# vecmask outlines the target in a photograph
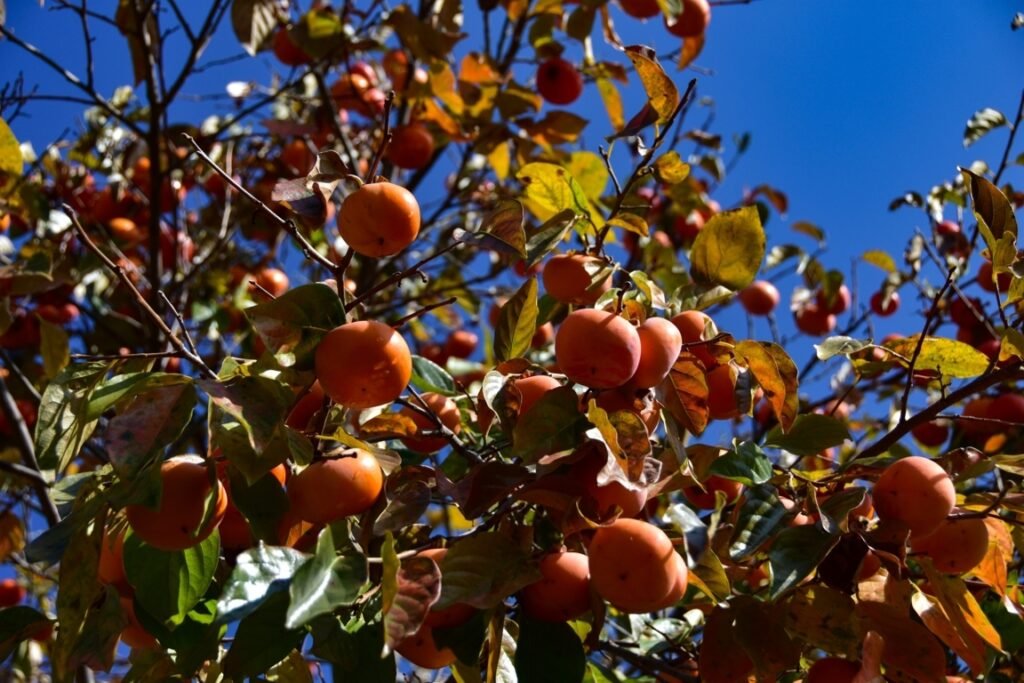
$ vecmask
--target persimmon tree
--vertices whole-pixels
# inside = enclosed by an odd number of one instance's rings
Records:
[[[967,124],[965,146],[990,133],[1007,136],[1001,158],[956,169],[926,193],[908,191],[890,206],[919,222],[901,256],[874,249],[862,254],[860,282],[833,266],[821,228],[796,221],[792,240],[763,226],[788,210],[787,195],[768,183],[731,198],[717,188],[751,141],[694,122],[701,84],[686,71],[714,33],[712,13],[745,10],[699,0],[520,0],[407,4],[257,0],[120,0],[114,10],[81,0],[52,0],[51,7],[79,19],[79,36],[83,60],[66,65],[0,17],[0,59],[19,51],[62,79],[63,93],[40,93],[19,77],[0,90],[0,355],[0,657],[12,680],[252,680],[661,681],[1017,681],[1024,674],[1022,313],[1024,265],[1017,248],[1022,114],[982,108]],[[42,148],[17,139],[18,119],[55,99],[82,105],[84,126]],[[234,109],[181,121],[178,105],[201,74],[221,73]],[[237,41],[261,79],[240,81],[206,51],[213,41]],[[98,89],[93,52],[115,45],[127,55],[113,95]],[[623,45],[615,26],[646,20],[652,45]],[[898,313],[906,333],[875,340],[874,321]]]

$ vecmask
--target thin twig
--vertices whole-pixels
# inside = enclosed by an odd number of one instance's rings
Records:
[[[420,269],[431,261],[453,250],[463,243],[457,239],[447,246],[422,259],[411,266],[394,274],[357,297],[348,305],[346,311],[351,311],[357,306],[370,298],[375,294],[417,273]],[[344,283],[339,283],[339,287],[342,287]]]
[[[945,281],[943,285],[933,298],[932,304],[927,314],[921,333],[918,337],[914,351],[909,360],[907,371],[907,376],[901,402],[900,423],[904,422],[907,418],[907,409],[909,398],[914,382],[914,368],[923,348],[924,343],[929,333],[933,321],[938,314],[940,305],[946,293],[949,289],[956,275],[956,268],[950,268]]]
[[[440,302],[433,303],[415,311],[403,317],[392,323],[392,327],[396,328],[411,320],[421,316],[432,310],[456,303],[458,299],[455,297],[451,297]]]
[[[42,510],[51,528],[60,521],[60,515],[48,492],[48,487],[42,477],[40,468],[36,455],[33,440],[26,423],[19,409],[2,376],[0,376],[0,407],[8,422],[14,429],[14,434],[25,468],[39,476],[32,478],[32,486]]]

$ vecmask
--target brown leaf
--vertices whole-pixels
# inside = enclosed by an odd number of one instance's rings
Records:
[[[699,670],[704,683],[735,683],[746,680],[753,672],[754,663],[744,652],[736,647],[736,635],[734,622],[737,611],[726,606],[719,606],[713,610],[706,620],[699,655]]]
[[[411,557],[402,561],[397,572],[397,590],[384,616],[385,642],[388,647],[393,648],[407,637],[418,631],[431,607],[439,599],[441,588],[441,573],[434,560],[424,557]]]
[[[706,429],[709,420],[708,389],[703,368],[698,362],[695,355],[683,350],[668,376],[658,388],[659,399],[673,418],[689,432],[699,435]]]
[[[20,519],[10,511],[6,511],[0,515],[0,562],[4,561],[13,553],[19,552],[24,548],[26,539],[25,533],[25,529]]]
[[[810,645],[820,648],[832,653],[854,657],[857,653],[860,641],[857,626],[853,600],[840,591],[820,585],[809,585],[798,588],[783,603],[786,611],[784,616],[787,629]]]
[[[735,354],[744,360],[757,382],[762,388],[783,431],[788,431],[795,420],[799,409],[798,385],[798,372],[795,364],[783,348],[771,342],[758,342],[750,340],[736,343]]]
[[[737,612],[735,626],[735,634],[739,643],[753,662],[756,673],[761,680],[776,680],[782,672],[798,664],[802,645],[791,638],[783,626],[783,616],[780,605],[764,602],[748,597],[743,597],[736,600]]]
[[[1002,597],[1006,597],[1007,583],[1007,566],[1013,557],[1013,543],[1008,526],[1004,521],[987,516],[984,521],[988,531],[988,549],[984,558],[970,573],[991,587]]]
[[[386,412],[376,416],[359,426],[359,433],[361,438],[371,441],[380,441],[416,435],[420,429],[409,415],[391,412]]]

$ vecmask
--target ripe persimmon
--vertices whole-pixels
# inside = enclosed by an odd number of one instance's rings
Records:
[[[679,37],[688,38],[701,36],[707,28],[711,19],[711,10],[708,0],[681,0],[681,12],[673,23],[665,22],[670,33]]]
[[[404,91],[408,83],[411,69],[408,58],[405,52],[399,49],[393,49],[386,53],[383,58],[381,64],[384,71],[391,80],[392,87],[396,92],[400,92]]]
[[[407,386],[412,374],[412,359],[408,346],[402,336],[390,326],[374,321],[359,321],[341,325],[323,337],[315,352],[315,373],[322,388],[334,401],[346,408],[363,409],[388,403],[396,399]]]
[[[107,227],[112,236],[121,244],[130,245],[134,245],[140,242],[145,238],[147,231],[130,218],[120,217],[115,217],[108,222]]]
[[[128,623],[121,632],[120,637],[121,641],[131,649],[136,650],[155,649],[158,644],[155,638],[140,625],[135,612],[133,598],[122,596],[120,602],[123,614]]]
[[[993,267],[990,261],[984,260],[979,267],[977,277],[978,284],[984,290],[988,292],[993,293],[997,291],[1002,292],[1007,292],[1013,280],[1013,275],[1008,272],[1001,273],[997,276],[993,276]]]
[[[519,393],[520,399],[518,414],[523,415],[546,393],[561,386],[555,378],[549,375],[535,375],[528,377],[523,377],[513,381],[514,388]]]
[[[286,27],[281,27],[275,33],[272,42],[272,50],[276,58],[283,64],[287,66],[300,66],[309,63],[311,60],[309,55],[293,40]]]
[[[673,560],[675,564],[676,578],[675,583],[670,591],[655,608],[656,610],[667,609],[675,605],[685,595],[688,585],[688,569],[685,559],[678,553],[673,553]]]
[[[671,323],[676,326],[682,337],[684,345],[692,345],[705,340],[706,330],[713,320],[707,315],[697,310],[688,310],[680,313],[670,319]],[[705,368],[714,368],[718,363],[705,345],[687,346],[687,351],[695,356],[704,364]]]
[[[555,552],[543,556],[537,566],[543,578],[525,587],[520,593],[519,600],[525,614],[535,619],[552,622],[564,622],[578,618],[590,610],[590,570],[587,556],[576,552]]]
[[[449,335],[445,342],[443,349],[444,354],[449,357],[462,358],[469,358],[475,351],[479,343],[479,338],[477,334],[467,330],[453,330]]]
[[[295,139],[284,146],[281,152],[281,159],[289,171],[299,175],[306,175],[312,168],[316,161],[316,156],[305,141],[301,139]]]
[[[342,456],[314,462],[288,481],[288,492],[292,510],[300,519],[319,524],[326,524],[347,516],[361,514],[371,507],[377,499],[383,487],[383,473],[376,458],[368,452],[360,449],[353,449]]]
[[[610,525],[596,529],[588,549],[592,585],[599,595],[621,611],[635,613],[646,613],[659,608],[676,585],[678,574],[678,567],[672,542],[660,528],[640,520],[621,518]]]
[[[325,394],[319,382],[315,380],[308,390],[296,401],[286,419],[286,425],[302,432],[310,427],[310,421],[316,413],[320,411],[324,404]]]
[[[569,313],[556,332],[555,348],[556,358],[560,370],[575,382],[591,388],[610,389],[624,385],[635,373],[640,361],[640,339],[635,327],[615,313],[593,309],[582,309]]]
[[[0,607],[11,607],[19,604],[25,599],[27,592],[25,588],[13,578],[0,579]]]
[[[873,502],[880,518],[901,523],[909,529],[913,537],[926,536],[937,528],[952,511],[956,498],[953,482],[944,469],[934,461],[923,457],[911,456],[898,460],[887,467],[878,479],[873,490]]]
[[[409,661],[419,667],[429,669],[440,669],[453,663],[456,659],[454,652],[448,648],[439,648],[436,644],[433,633],[433,629],[423,624],[418,631],[404,640],[394,648],[396,652]]]
[[[710,510],[716,507],[716,494],[719,490],[726,496],[726,505],[736,502],[743,490],[742,483],[716,475],[712,475],[703,482],[703,490],[698,486],[690,486],[683,489],[684,496],[695,508]]]
[[[433,155],[435,147],[433,135],[422,122],[414,122],[394,128],[392,132],[392,138],[385,152],[386,158],[399,168],[413,170],[422,168],[427,165]]]
[[[542,272],[542,279],[546,293],[561,303],[580,305],[593,305],[602,294],[611,287],[611,273],[599,282],[594,282],[592,277],[601,271],[605,264],[601,259],[583,254],[574,253],[556,255],[547,261]]]
[[[971,437],[992,435],[1003,431],[1003,426],[998,423],[985,421],[994,417],[992,413],[996,397],[985,395],[981,395],[973,398],[965,404],[961,414],[965,418],[980,418],[976,419],[965,419],[956,421],[961,431],[965,436]]]
[[[912,546],[913,551],[929,556],[937,569],[942,572],[953,574],[959,574],[969,571],[981,563],[987,554],[989,541],[988,529],[983,519],[979,518],[945,519],[935,530],[926,536],[913,539]]]
[[[731,419],[738,416],[740,412],[737,404],[736,387],[738,373],[735,367],[729,362],[712,369],[706,373],[706,379],[708,390],[708,397],[707,402],[710,418],[720,420]]]
[[[422,393],[422,398],[428,410],[436,416],[446,428],[457,434],[461,431],[461,415],[455,402],[449,397],[432,392]],[[440,450],[448,445],[448,440],[443,436],[408,436],[401,439],[408,448],[421,453],[432,453]],[[416,425],[420,432],[429,431],[436,431],[437,427],[434,421],[409,407],[403,407],[399,414],[408,416]],[[417,402],[417,407],[421,407]]]
[[[835,315],[821,309],[815,304],[811,303],[806,305],[795,312],[794,315],[796,327],[803,333],[813,336],[823,336],[835,329],[837,321]]]
[[[900,299],[898,292],[891,292],[888,299],[885,298],[882,292],[875,292],[870,299],[870,309],[877,315],[881,317],[887,317],[894,314],[899,309]]]
[[[222,520],[228,504],[226,491],[218,480],[214,491],[203,459],[196,456],[181,456],[165,460],[161,466],[160,473],[162,484],[159,508],[154,509],[140,505],[130,505],[126,507],[127,518],[133,532],[148,545],[164,550],[182,550],[194,546],[209,536]],[[212,494],[215,498],[207,519],[203,525],[208,498]]]
[[[414,195],[403,187],[385,181],[365,184],[345,198],[338,213],[338,225],[341,236],[351,249],[360,255],[377,258],[396,254],[410,245],[418,235],[421,219],[419,205]]]
[[[584,499],[589,502],[582,503],[583,510],[594,510],[600,520],[610,515],[616,506],[621,509],[622,517],[635,517],[643,508],[648,499],[645,487],[634,490],[628,489],[622,484],[616,481],[610,481],[602,486],[598,486],[597,477],[607,462],[608,455],[604,446],[593,442],[588,442],[580,449],[586,451],[586,455],[569,469],[568,476],[581,484]]]
[[[805,683],[851,683],[860,672],[861,668],[860,663],[836,657],[825,657],[814,662],[808,671]]]
[[[640,19],[647,19],[658,15],[661,11],[659,6],[656,0],[621,0],[620,4],[624,12],[629,16]]]
[[[475,609],[470,605],[463,603],[455,603],[447,607],[438,609],[432,607],[424,619],[423,626],[430,628],[448,628],[463,624],[473,616]],[[418,552],[417,556],[432,559],[440,568],[449,548],[432,548]],[[442,583],[444,578],[442,572]]]
[[[583,77],[573,64],[559,57],[554,57],[542,63],[538,68],[536,75],[536,87],[541,96],[548,102],[558,105],[567,105],[579,98],[583,89]]]
[[[839,315],[847,311],[852,302],[852,296],[850,291],[845,284],[841,284],[829,297],[824,289],[819,290],[816,297],[815,302],[819,310],[832,315]]]
[[[638,388],[652,388],[661,383],[669,373],[679,356],[682,348],[683,340],[678,328],[665,318],[653,317],[648,319],[637,328],[641,349],[638,367],[629,384]]]
[[[949,425],[943,420],[933,420],[931,421],[922,423],[914,427],[911,431],[912,436],[922,445],[929,448],[936,448],[943,445],[949,438],[950,430]]]
[[[742,306],[750,315],[759,316],[766,316],[773,312],[780,300],[780,294],[775,285],[765,279],[754,282],[739,292],[738,297]]]
[[[123,594],[131,590],[127,580],[123,560],[123,549],[125,537],[125,533],[123,529],[117,534],[105,533],[101,542],[97,575],[98,581],[103,584],[114,586]]]
[[[289,285],[289,278],[283,271],[277,268],[269,267],[265,267],[256,272],[255,283],[271,294],[275,298],[280,296],[287,292]]]

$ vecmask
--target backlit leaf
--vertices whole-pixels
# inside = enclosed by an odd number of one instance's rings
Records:
[[[237,557],[235,566],[220,596],[217,607],[217,620],[221,623],[226,623],[243,618],[254,611],[269,597],[276,592],[287,590],[290,581],[296,570],[306,561],[308,556],[288,547],[266,546],[261,544],[256,547],[243,552]]]
[[[1016,236],[1018,231],[1016,218],[1012,206],[1004,194],[987,179],[968,170],[961,169],[964,179],[970,190],[973,211],[980,231],[989,249],[993,249],[996,241],[1006,233]]]
[[[563,210],[570,209],[578,214],[589,215],[589,204],[585,194],[579,184],[568,170],[560,165],[543,162],[533,162],[522,167],[515,177],[524,185],[523,203],[541,220],[546,221]]]
[[[55,378],[67,365],[70,359],[70,344],[67,332],[60,326],[41,319],[39,320],[41,341],[40,348],[44,371],[48,378]]]
[[[859,648],[860,638],[857,632],[853,600],[844,593],[822,585],[807,585],[799,588],[784,600],[786,628],[792,633],[811,646],[821,648],[828,652],[855,657]]]
[[[790,429],[797,416],[799,406],[798,387],[798,371],[795,364],[783,348],[775,343],[748,340],[737,343],[734,350],[737,355],[745,361],[751,373],[764,392],[764,396],[771,406],[774,414],[784,432]]]
[[[987,356],[968,344],[951,339],[938,337],[927,337],[922,346],[920,354],[915,363],[915,371],[932,370],[940,372],[943,376],[953,378],[970,378],[979,376],[987,370],[989,363]],[[918,336],[895,340],[885,345],[895,352],[908,359],[912,357],[917,344]]]
[[[278,26],[277,11],[277,0],[232,0],[231,9],[231,21],[235,35],[245,50],[251,55],[255,55],[260,48]]]
[[[524,356],[528,352],[537,329],[538,303],[538,286],[536,276],[527,279],[512,297],[502,306],[499,323],[495,331],[494,352],[497,360],[507,360]]]
[[[526,257],[526,236],[524,228],[524,222],[525,218],[522,204],[515,200],[503,200],[484,216],[480,232],[498,241],[514,253],[518,254],[522,257]]]
[[[342,549],[343,554],[338,555],[332,528],[328,526],[319,535],[314,556],[296,570],[289,587],[290,600],[284,625],[290,629],[302,626],[317,616],[331,612],[338,607],[352,604],[359,595],[368,576],[366,558],[352,547]]]
[[[697,362],[695,356],[684,350],[665,380],[657,387],[657,394],[661,403],[678,424],[691,433],[699,435],[706,429],[709,420],[708,389],[704,371]]]
[[[670,119],[678,104],[680,95],[674,83],[658,62],[656,55],[652,49],[641,45],[632,45],[625,48],[626,55],[632,62],[644,88],[651,106],[658,115],[658,121],[662,123]]]
[[[1000,595],[1005,597],[1007,590],[1007,568],[1013,557],[1013,544],[1008,525],[1004,521],[990,517],[985,517],[984,521],[988,532],[988,548],[985,556],[981,562],[971,570],[970,574],[983,581]]]
[[[712,217],[696,237],[691,252],[691,273],[695,280],[704,284],[721,285],[736,292],[751,283],[755,278],[765,255],[766,239],[756,207],[748,206],[740,209],[721,212]]]
[[[968,147],[993,130],[1008,125],[1008,122],[1004,114],[992,108],[984,108],[974,113],[967,123],[963,135],[963,141],[964,147]]]
[[[690,169],[689,165],[682,160],[679,154],[674,149],[660,156],[654,163],[654,168],[655,174],[659,181],[665,183],[672,185],[680,183],[688,177]]]
[[[21,149],[17,139],[4,119],[0,117],[0,175],[5,174],[12,177],[20,177],[23,169],[23,157]]]
[[[869,250],[861,256],[867,262],[881,269],[887,273],[895,273],[898,269],[896,264],[892,256],[883,250]]]

